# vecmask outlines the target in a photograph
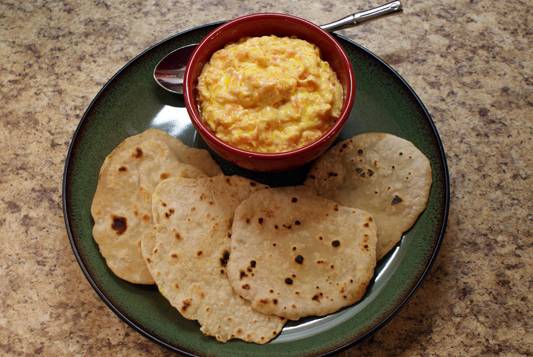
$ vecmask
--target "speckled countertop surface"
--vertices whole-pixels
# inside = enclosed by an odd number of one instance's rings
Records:
[[[394,319],[371,338],[343,355],[533,355],[532,275],[533,269],[533,59],[532,4],[528,1],[404,0],[405,13],[343,32],[389,62],[411,84],[431,112],[447,151],[452,187],[448,230],[438,258],[422,287]],[[322,24],[362,8],[378,5],[380,1],[193,1],[105,1],[21,1],[5,0],[0,3],[0,215],[0,355],[147,355],[158,356],[170,353],[133,331],[103,304],[85,279],[72,254],[65,231],[61,206],[61,185],[63,166],[68,144],[84,110],[101,86],[127,61],[150,44],[173,33],[200,24],[258,11],[277,11],[298,15]]]

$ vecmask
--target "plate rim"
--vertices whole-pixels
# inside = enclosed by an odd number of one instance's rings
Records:
[[[118,69],[100,89],[93,98],[86,108],[72,136],[65,159],[62,182],[62,200],[63,216],[70,245],[78,264],[87,280],[102,301],[124,322],[143,336],[174,352],[178,352],[188,356],[198,356],[190,351],[185,350],[180,346],[175,346],[149,333],[141,326],[127,317],[105,294],[100,288],[88,270],[80,254],[72,233],[68,210],[68,198],[67,179],[75,145],[78,140],[81,129],[84,125],[93,106],[114,80],[133,63],[150,51],[168,41],[193,31],[213,26],[218,26],[228,21],[222,20],[191,27],[171,35],[147,47]],[[370,50],[344,35],[335,32],[336,36],[346,41],[369,55],[386,67],[407,89],[421,109],[436,139],[436,143],[439,153],[439,158],[442,164],[444,189],[444,207],[442,223],[435,246],[428,260],[414,284],[409,287],[399,303],[392,309],[378,322],[365,333],[344,343],[319,354],[321,356],[329,356],[347,349],[361,342],[372,335],[387,324],[411,298],[429,272],[437,256],[444,237],[447,226],[450,204],[450,183],[448,166],[443,143],[431,115],[420,98],[406,80],[392,67]]]

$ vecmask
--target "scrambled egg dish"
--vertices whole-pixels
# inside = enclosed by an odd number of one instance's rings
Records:
[[[209,62],[203,67],[197,86],[202,117],[217,137],[232,145],[248,151],[269,153],[289,151],[302,147],[316,140],[331,127],[340,114],[343,100],[343,89],[336,75],[327,62],[322,60],[318,48],[314,45],[301,39],[275,36],[245,38],[236,43],[229,44],[213,54]]]

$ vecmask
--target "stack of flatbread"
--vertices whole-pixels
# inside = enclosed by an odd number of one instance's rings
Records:
[[[118,277],[136,284],[157,284],[162,295],[186,318],[199,321],[202,332],[222,342],[235,338],[257,343],[266,343],[278,335],[287,319],[294,320],[307,316],[320,316],[334,312],[361,299],[373,275],[376,262],[397,243],[425,208],[431,183],[431,169],[427,158],[409,142],[389,134],[373,133],[359,135],[334,147],[316,162],[303,186],[272,188],[239,176],[225,176],[206,150],[190,148],[162,131],[151,129],[123,141],[106,159],[102,167],[91,210],[94,221],[93,235],[108,266]]]

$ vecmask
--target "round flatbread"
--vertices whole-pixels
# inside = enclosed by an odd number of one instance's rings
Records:
[[[148,130],[147,132],[128,138],[115,148],[111,154],[107,156],[101,168],[97,187],[91,207],[91,213],[94,220],[93,236],[109,268],[119,277],[130,282],[140,284],[153,284],[153,280],[144,263],[140,249],[140,241],[143,236],[150,233],[152,229],[151,196],[154,188],[160,181],[173,176],[198,177],[208,174],[193,166],[178,161],[177,151],[184,153],[188,149],[180,147],[180,141],[157,130]],[[209,168],[209,173],[218,172],[210,167],[215,164],[209,157],[211,164],[205,164],[208,160],[204,156],[204,166]],[[166,142],[178,142],[173,150]],[[198,149],[190,149],[197,155],[205,156],[197,153]]]
[[[273,314],[294,320],[307,316],[329,314],[358,301],[364,294],[375,268],[376,228],[371,216],[362,210],[341,206],[334,202],[319,196],[311,189],[300,186],[258,191],[242,202],[236,210],[232,230],[231,255],[228,266],[228,276],[235,291],[250,302],[255,310],[268,314]]]
[[[305,184],[314,188],[321,195],[346,206],[359,208],[369,212],[375,219],[378,230],[377,258],[381,259],[386,253],[400,241],[402,234],[410,228],[425,209],[427,204],[432,180],[432,173],[430,163],[423,153],[408,141],[390,134],[382,133],[365,133],[341,142],[333,147],[316,162],[309,173]]]
[[[204,334],[211,336],[222,342],[235,338],[257,343],[265,343],[277,336],[286,320],[276,316],[265,315],[253,310],[250,303],[235,294],[226,276],[227,263],[230,258],[231,227],[234,211],[238,204],[252,193],[266,187],[252,181],[239,177],[216,176],[211,178],[188,179],[174,178],[163,181],[157,187],[153,196],[153,209],[155,228],[155,236],[145,238],[142,245],[144,254],[151,272],[161,293],[185,318],[198,321]]]

